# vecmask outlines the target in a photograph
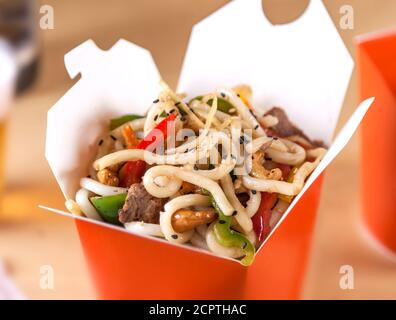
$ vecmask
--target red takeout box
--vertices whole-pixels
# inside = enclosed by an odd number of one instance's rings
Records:
[[[172,244],[159,239],[133,234],[121,228],[71,215],[61,210],[48,209],[75,219],[82,245],[100,297],[108,299],[262,299],[270,298],[295,299],[299,297],[307,263],[317,208],[319,204],[322,172],[349,141],[372,102],[368,100],[361,104],[337,138],[332,143],[332,137],[353,67],[353,62],[321,1],[312,1],[303,16],[296,21],[287,25],[273,26],[262,13],[261,0],[235,0],[194,26],[185,58],[177,90],[193,96],[211,91],[223,86],[232,86],[242,83],[251,85],[254,93],[253,104],[258,111],[277,105],[282,106],[293,121],[312,138],[323,140],[330,148],[327,154],[263,245],[259,250],[252,266],[245,268],[237,262],[196,249]],[[79,187],[79,179],[87,174],[100,135],[105,129],[110,118],[127,113],[144,113],[158,94],[160,75],[149,52],[124,40],[120,40],[108,51],[99,50],[90,39],[65,55],[65,64],[71,78],[81,74],[81,78],[51,109],[48,114],[46,157],[66,198],[73,198]]]
[[[361,155],[362,192],[363,215],[365,225],[378,241],[396,254],[396,211],[395,206],[396,190],[391,173],[396,160],[396,36],[396,30],[361,36],[357,39],[360,97],[376,95],[376,107],[371,110],[362,124]]]

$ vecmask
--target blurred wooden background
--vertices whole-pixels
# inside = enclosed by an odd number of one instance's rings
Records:
[[[145,47],[151,51],[164,78],[172,85],[176,85],[178,75],[191,28],[194,24],[227,2],[223,0],[144,0],[137,1],[127,0],[99,1],[92,0],[76,1],[45,0],[40,2],[53,6],[55,15],[55,30],[40,31],[41,67],[39,77],[33,89],[17,99],[11,113],[7,146],[7,185],[0,225],[0,257],[4,258],[15,281],[28,297],[36,299],[74,298],[79,299],[94,298],[94,292],[86,270],[78,238],[71,220],[52,215],[37,208],[41,204],[63,208],[63,198],[45,161],[44,150],[46,111],[73,83],[65,72],[63,58],[65,53],[88,38],[94,39],[101,48],[110,48],[118,38],[124,38]],[[330,299],[383,298],[396,298],[396,259],[385,255],[364,232],[359,219],[358,171],[359,141],[357,135],[346,149],[328,169],[314,239],[314,245],[304,289],[304,298]],[[396,0],[325,0],[324,2],[348,49],[354,55],[353,39],[355,35],[396,26]],[[270,20],[276,23],[282,23],[295,19],[303,12],[309,0],[263,0],[265,11]],[[355,71],[340,119],[340,126],[349,117],[357,105]],[[41,265],[53,265],[55,273],[55,290],[42,290],[39,286],[40,269]],[[340,7],[346,4],[353,6],[355,15],[354,30],[339,30]],[[339,284],[341,265],[351,265],[355,272],[355,290],[341,290]]]

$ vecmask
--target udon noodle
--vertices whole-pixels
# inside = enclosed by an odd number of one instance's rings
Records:
[[[313,142],[291,123],[281,108],[274,108],[261,115],[252,107],[250,100],[251,91],[248,86],[221,89],[185,102],[185,96],[174,93],[166,84],[162,83],[163,90],[152,104],[145,116],[127,115],[111,120],[110,128],[98,141],[98,148],[88,176],[81,178],[80,187],[74,199],[67,200],[66,207],[74,214],[82,214],[89,218],[119,225],[133,233],[161,238],[172,243],[183,244],[212,252],[217,255],[239,260],[244,265],[251,265],[255,252],[278,222],[326,153],[326,149],[318,142]],[[265,215],[271,219],[262,220]]]

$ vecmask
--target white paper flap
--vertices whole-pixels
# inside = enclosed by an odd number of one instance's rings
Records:
[[[93,41],[89,40],[69,52],[65,57],[66,68],[72,78],[81,73],[81,78],[48,112],[46,155],[48,161],[66,198],[73,198],[78,186],[80,178],[87,174],[89,165],[97,147],[97,141],[112,117],[130,113],[143,114],[154,99],[158,96],[160,75],[150,53],[146,50],[124,40],[118,41],[109,51],[100,50]]]
[[[340,110],[353,68],[353,62],[321,0],[311,0],[306,12],[296,21],[288,24],[273,26],[263,14],[262,0],[235,0],[194,26],[185,58],[178,89],[192,96],[212,91],[216,88],[223,86],[229,87],[242,83],[251,85],[254,93],[253,104],[256,109],[267,109],[274,106],[279,106],[285,109],[290,118],[312,138],[321,140],[330,145],[338,119]]]

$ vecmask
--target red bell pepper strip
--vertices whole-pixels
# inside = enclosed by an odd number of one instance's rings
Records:
[[[153,130],[148,133],[146,137],[145,136],[143,140],[141,140],[137,147],[139,149],[154,149],[157,147],[167,139],[169,133],[168,130],[168,124],[172,122],[176,119],[176,115],[172,112],[171,114],[159,123]]]
[[[272,212],[272,209],[275,205],[277,201],[278,195],[275,193],[261,192],[261,201],[260,206],[256,214],[252,218],[253,228],[258,238],[258,242],[261,244],[266,238],[269,234],[271,230],[270,227],[270,220]]]
[[[176,119],[176,115],[173,113],[163,120],[145,137],[139,142],[136,148],[145,150],[148,149],[153,150],[166,140],[169,134],[168,129],[168,124],[172,122]],[[139,183],[146,170],[146,165],[145,161],[141,160],[135,161],[128,161],[123,167],[120,171],[120,186],[126,188],[130,186],[135,183]]]

